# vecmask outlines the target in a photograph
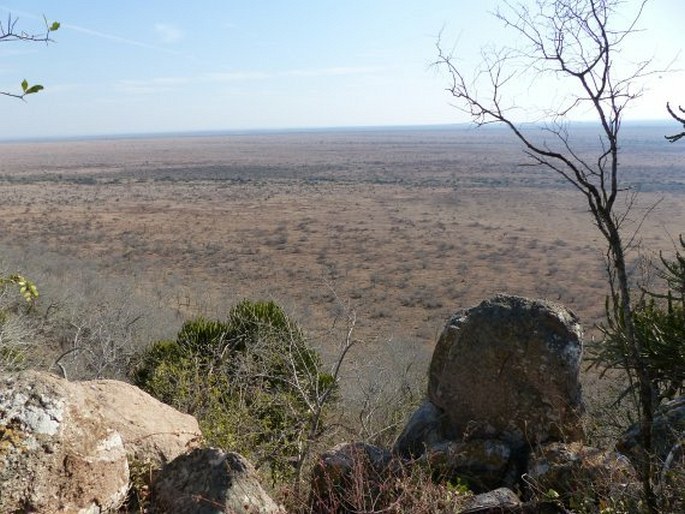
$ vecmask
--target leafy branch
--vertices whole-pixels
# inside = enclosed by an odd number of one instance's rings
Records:
[[[31,33],[17,29],[17,25],[18,19],[9,14],[6,22],[0,22],[0,42],[15,42],[19,41],[28,42],[41,42],[48,43],[52,42],[51,34],[60,28],[60,23],[56,21],[50,22],[43,16],[44,26],[44,31],[36,33]],[[19,99],[24,100],[27,95],[34,94],[44,89],[43,85],[37,84],[31,85],[25,78],[21,83],[21,93],[15,93],[7,91],[0,91],[0,95],[7,96]]]

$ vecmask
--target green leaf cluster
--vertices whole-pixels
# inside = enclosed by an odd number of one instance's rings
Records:
[[[335,387],[333,377],[323,371],[319,354],[310,347],[301,328],[274,302],[244,300],[231,308],[225,321],[209,320],[201,317],[188,321],[182,326],[175,339],[156,342],[140,355],[132,373],[134,383],[160,400],[196,417],[209,444],[240,453],[254,461],[257,467],[265,466],[274,480],[290,479],[296,463],[314,422],[315,405],[325,392]]]
[[[0,288],[4,287],[9,284],[15,284],[18,288],[20,293],[27,302],[34,302],[39,296],[39,294],[36,286],[33,282],[22,275],[17,274],[13,274],[6,277],[0,277]]]
[[[44,87],[43,86],[38,84],[30,86],[28,82],[25,78],[21,83],[21,87],[23,92],[23,96],[31,94],[34,94],[44,89]]]

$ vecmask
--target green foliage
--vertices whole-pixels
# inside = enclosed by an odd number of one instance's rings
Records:
[[[25,368],[27,358],[21,348],[11,345],[0,345],[0,369],[5,372],[19,371]]]
[[[678,251],[672,261],[661,256],[661,265],[658,276],[664,281],[666,292],[648,291],[632,310],[633,322],[636,336],[640,342],[641,352],[639,358],[649,371],[653,389],[658,395],[658,401],[665,401],[685,392],[685,256]],[[625,329],[625,321],[621,311],[610,312],[608,308],[607,325],[603,327],[604,337],[600,344],[590,347],[592,363],[607,369],[622,369],[628,372],[631,377],[636,377],[637,371],[634,367],[634,361],[631,357]],[[622,396],[635,393],[638,386],[637,381],[631,381]],[[685,242],[681,236],[680,241],[681,246],[685,251]]]
[[[39,294],[36,286],[33,282],[21,275],[17,274],[13,274],[6,277],[0,277],[0,289],[10,284],[15,284],[18,288],[20,293],[27,302],[34,302],[39,296]]]
[[[669,297],[665,305],[657,303],[653,297],[641,305],[634,313],[635,324],[638,335],[644,343],[642,357],[647,364],[653,382],[661,400],[671,399],[677,395],[685,393],[685,305],[680,302],[675,302]]]
[[[176,342],[180,348],[187,353],[194,353],[204,358],[208,358],[214,355],[218,350],[220,355],[225,347],[228,337],[229,328],[227,324],[218,321],[206,320],[203,316],[184,323],[178,334]]]
[[[322,372],[319,354],[309,346],[302,331],[276,303],[244,300],[231,309],[225,321],[208,320],[202,317],[184,323],[174,341],[160,341],[153,344],[140,356],[132,374],[134,383],[162,401],[196,416],[209,444],[241,453],[253,460],[258,467],[266,465],[274,480],[291,478],[315,423],[316,407],[325,394],[334,399],[330,393],[336,386],[332,375]],[[313,430],[322,430],[319,424]]]
[[[34,94],[44,89],[44,87],[43,86],[38,84],[30,86],[28,82],[25,78],[21,83],[21,87],[23,92],[22,96],[25,96],[30,94]]]
[[[685,256],[679,252],[677,250],[674,259],[670,260],[666,258],[660,253],[660,257],[662,268],[659,275],[666,283],[668,288],[678,297],[681,302],[685,302]],[[682,235],[679,238],[680,245],[685,251],[685,240]]]

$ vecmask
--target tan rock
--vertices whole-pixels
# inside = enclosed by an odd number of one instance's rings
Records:
[[[101,415],[109,427],[120,433],[129,458],[159,466],[198,446],[203,438],[196,419],[192,416],[182,413],[158,400],[131,384],[113,380],[97,380],[73,383],[73,387],[79,387],[90,410]]]
[[[199,445],[202,437],[196,420],[164,404],[132,385],[112,380],[102,380],[86,382],[69,382],[47,373],[32,370],[10,375],[0,382],[0,512],[9,512],[30,507],[31,512],[92,513],[106,512],[118,508],[127,495],[129,476],[129,459],[156,467]]]
[[[70,514],[110,512],[119,507],[126,496],[129,478],[128,462],[121,437],[117,431],[111,429],[99,413],[83,409],[84,399],[70,383],[48,374],[30,371],[5,377],[0,383],[0,512],[25,512]]]

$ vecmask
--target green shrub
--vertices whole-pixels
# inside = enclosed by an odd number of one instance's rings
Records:
[[[661,402],[685,393],[685,256],[677,251],[674,259],[667,259],[662,256],[658,271],[666,291],[646,291],[638,303],[632,310],[633,323],[636,337],[639,341],[642,352],[639,358],[649,372],[652,388],[658,395],[657,401]],[[603,328],[604,337],[600,344],[589,348],[593,364],[608,369],[624,369],[632,376],[636,376],[638,371],[630,363],[634,361],[631,357],[622,312],[609,313],[608,309],[607,326]],[[636,393],[637,381],[633,380],[623,394]],[[680,243],[685,251],[685,242],[681,236]]]
[[[200,317],[184,323],[178,334],[176,342],[184,351],[194,353],[209,358],[218,350],[220,354],[227,339],[229,328],[227,324]]]
[[[308,448],[307,441],[322,430],[320,415],[322,402],[335,400],[335,381],[329,373],[323,372],[319,354],[309,346],[302,330],[273,302],[252,301],[244,300],[231,309],[225,322],[198,318],[185,323],[174,341],[159,341],[150,346],[138,359],[132,373],[133,382],[160,400],[197,417],[208,444],[240,453],[251,459],[257,467],[266,466],[273,480],[290,479],[305,457],[302,448]]]
[[[658,304],[653,297],[641,305],[634,313],[635,324],[638,335],[644,343],[644,352],[643,359],[648,365],[650,376],[655,385],[661,400],[668,400],[685,393],[685,306],[669,297],[665,304]]]

